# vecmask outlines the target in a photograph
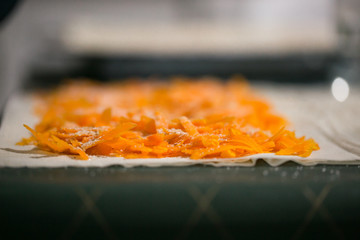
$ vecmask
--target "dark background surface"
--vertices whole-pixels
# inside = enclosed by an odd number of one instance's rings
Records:
[[[250,82],[263,81],[286,84],[317,84],[326,83],[334,78],[334,74],[333,69],[340,61],[337,55],[330,53],[315,53],[313,54],[306,53],[302,54],[266,55],[257,55],[211,56],[203,55],[175,56],[149,55],[107,56],[85,55],[73,55],[57,57],[56,59],[38,59],[27,76],[25,84],[22,86],[26,89],[51,87],[61,82],[62,80],[71,78],[74,79],[85,77],[99,81],[107,81],[120,80],[133,77],[140,78],[155,78],[165,80],[172,76],[188,76],[192,77],[213,76],[223,79],[227,79],[235,74],[240,74],[246,77]]]
[[[58,168],[54,169],[4,168],[0,169],[0,221],[2,239],[44,238],[49,239],[150,239],[241,239],[359,239],[360,199],[360,168],[356,166],[324,166],[305,167],[290,163],[277,167],[271,167],[260,161],[255,167],[244,168],[240,167],[220,168],[202,166],[147,168],[140,167],[128,169],[116,166],[104,168]]]

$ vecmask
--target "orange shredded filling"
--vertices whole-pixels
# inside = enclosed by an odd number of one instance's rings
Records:
[[[58,153],[78,155],[80,159],[86,160],[91,155],[97,155],[133,158],[189,157],[193,159],[212,158],[236,158],[261,153],[274,153],[280,155],[294,155],[306,157],[320,148],[314,140],[296,137],[294,132],[286,129],[287,121],[282,117],[274,113],[268,101],[256,95],[244,80],[238,77],[223,83],[209,77],[198,79],[175,78],[168,82],[155,82],[127,81],[119,83],[102,84],[86,81],[78,81],[65,84],[49,93],[41,94],[39,102],[36,106],[36,112],[40,117],[40,121],[33,129],[28,126],[24,125],[32,134],[30,138],[25,138],[17,144],[24,145],[34,144],[40,149]]]

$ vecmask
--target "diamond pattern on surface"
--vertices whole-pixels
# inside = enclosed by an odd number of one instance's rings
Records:
[[[94,219],[104,232],[106,237],[109,239],[117,239],[103,215],[96,205],[96,201],[100,198],[103,192],[97,188],[93,189],[88,194],[85,190],[81,188],[77,188],[75,191],[82,201],[82,203],[79,209],[76,213],[69,225],[69,226],[65,231],[63,235],[62,239],[68,239],[72,237],[76,232],[80,228],[81,224],[87,215],[92,215]]]
[[[303,234],[310,223],[318,211],[321,216],[328,224],[334,232],[335,236],[339,239],[344,239],[344,236],[341,230],[337,225],[330,213],[327,209],[323,204],[323,203],[330,191],[332,186],[330,184],[326,184],[317,196],[312,190],[312,189],[307,186],[303,189],[303,193],[305,197],[309,200],[312,206],[307,213],[305,217],[304,221],[297,230],[291,239],[297,240],[295,239],[300,239]]]
[[[219,185],[214,185],[210,187],[203,193],[198,187],[192,186],[188,189],[189,195],[191,195],[197,205],[193,212],[191,214],[184,228],[180,234],[177,239],[183,239],[187,238],[189,234],[195,227],[199,222],[202,216],[206,216],[214,226],[222,239],[234,239],[227,230],[224,225],[220,217],[212,206],[211,203],[219,191],[220,189]]]

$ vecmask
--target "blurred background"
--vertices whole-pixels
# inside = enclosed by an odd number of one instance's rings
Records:
[[[293,95],[307,106],[332,106],[334,115],[345,115],[355,123],[359,100],[352,105],[336,105],[330,94],[330,84],[336,101],[341,102],[347,98],[349,87],[360,86],[360,0],[100,0],[38,0],[16,1],[1,0],[0,7],[0,101],[1,110],[10,95],[19,90],[53,86],[65,78],[88,77],[103,81],[136,76],[165,78],[174,75],[202,76],[212,75],[224,78],[241,73],[252,83],[265,87],[271,85],[281,93]],[[206,166],[197,166],[178,168],[125,168],[118,166],[103,168],[0,168],[0,239],[55,238],[117,239],[124,236],[134,239],[147,239],[151,234],[157,239],[204,239],[237,239],[241,238],[278,239],[359,239],[360,199],[360,168],[355,165],[305,167],[290,163],[275,168],[260,162],[253,168],[218,168]],[[303,107],[314,116],[321,115],[323,111],[315,112]],[[321,89],[329,93],[320,96]]]
[[[252,81],[261,80],[298,83],[317,83],[330,80],[339,75],[351,82],[357,82],[359,74],[360,5],[358,0],[254,0],[150,0],[110,0],[64,1],[29,0],[18,1],[14,9],[2,23],[0,35],[0,75],[1,86],[0,101],[1,106],[12,91],[21,88],[48,86],[64,78],[85,76],[102,80],[139,76],[144,77],[151,76],[188,75],[192,76],[209,75],[225,77],[238,73],[245,75]]]

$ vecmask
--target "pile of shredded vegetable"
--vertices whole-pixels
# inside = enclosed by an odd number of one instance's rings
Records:
[[[40,149],[57,153],[77,155],[79,159],[87,160],[92,155],[111,156],[129,158],[147,158],[184,157],[193,159],[214,158],[236,158],[261,153],[274,153],[278,155],[294,155],[306,157],[320,148],[314,140],[296,137],[294,132],[287,130],[287,121],[273,111],[268,101],[256,95],[246,82],[237,76],[225,82],[208,77],[193,79],[178,77],[166,82],[154,81],[129,80],[120,82],[103,84],[87,81],[73,81],[62,85],[51,92],[39,94],[36,106],[36,114],[40,117],[40,121],[33,129],[28,126],[24,125],[33,135],[29,138],[25,138],[17,144],[24,145],[35,145]]]

